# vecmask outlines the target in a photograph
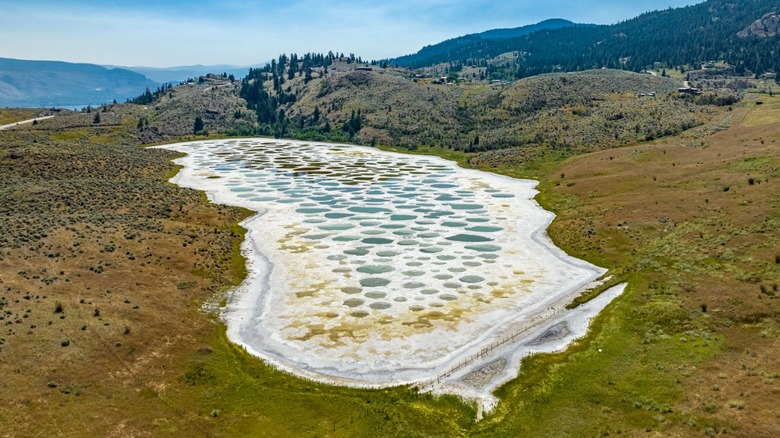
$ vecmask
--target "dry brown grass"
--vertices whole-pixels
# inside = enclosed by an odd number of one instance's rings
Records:
[[[43,123],[26,133],[3,134],[4,153],[0,158],[3,175],[2,220],[13,227],[5,230],[0,249],[0,373],[0,423],[6,436],[150,436],[156,422],[171,423],[178,430],[198,431],[188,413],[166,402],[165,391],[184,385],[178,380],[194,355],[216,331],[211,319],[200,312],[200,305],[230,284],[233,277],[233,225],[241,211],[203,203],[202,195],[163,183],[173,166],[165,161],[173,154],[141,151],[134,146],[119,146],[89,142],[103,137],[106,127],[57,129],[49,132]],[[75,131],[77,140],[66,139]]]
[[[45,110],[34,108],[14,108],[12,109],[3,109],[0,113],[0,126],[34,118],[46,112]]]
[[[699,147],[690,147],[690,138],[676,138],[590,154],[570,160],[543,185],[543,198],[558,210],[559,217],[549,230],[552,238],[570,252],[634,274],[645,283],[661,289],[688,314],[703,321],[714,334],[724,336],[723,350],[712,360],[692,369],[682,381],[685,396],[674,410],[699,419],[698,426],[680,425],[668,429],[668,433],[686,434],[697,428],[709,433],[727,430],[734,436],[777,436],[780,430],[776,403],[780,373],[778,284],[780,280],[780,193],[780,121],[773,116],[780,99],[763,96],[764,106],[755,106],[753,97],[732,112],[724,111],[715,119],[729,117],[733,120],[731,128],[703,139]],[[648,297],[658,292],[639,287]]]

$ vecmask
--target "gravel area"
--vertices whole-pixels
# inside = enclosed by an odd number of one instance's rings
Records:
[[[491,380],[502,372],[506,366],[508,360],[502,358],[488,364],[485,366],[462,377],[461,381],[472,387],[480,389],[488,385],[491,381]]]

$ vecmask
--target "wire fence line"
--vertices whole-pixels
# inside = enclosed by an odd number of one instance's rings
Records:
[[[495,341],[460,362],[452,368],[432,379],[420,383],[416,386],[421,389],[433,388],[441,383],[441,381],[446,379],[477,361],[483,359],[500,347],[516,342],[520,338],[526,336],[529,332],[548,322],[553,317],[561,314],[567,310],[563,305],[549,308],[544,312],[535,316],[512,334],[499,339]]]

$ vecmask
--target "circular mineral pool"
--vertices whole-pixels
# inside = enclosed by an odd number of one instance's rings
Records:
[[[465,248],[480,252],[493,252],[501,250],[501,247],[497,245],[487,244],[484,244],[480,245],[469,245],[465,247]]]
[[[446,239],[451,241],[458,242],[476,243],[481,242],[486,242],[493,241],[493,239],[478,235],[464,234],[459,234],[455,235],[446,237]]]
[[[390,272],[394,270],[393,266],[383,265],[366,265],[358,268],[356,272],[371,274],[380,274]]]
[[[371,304],[370,303],[369,307],[376,310],[383,310],[391,308],[393,306],[389,303],[385,302],[375,302]]]
[[[346,235],[348,236],[338,236],[333,238],[333,241],[340,242],[350,242],[360,240],[363,238],[360,236],[352,236]]]
[[[416,289],[421,288],[425,286],[425,284],[421,282],[408,282],[403,284],[403,287],[407,289]]]
[[[360,280],[360,284],[364,287],[381,287],[386,286],[391,283],[391,280],[379,277],[371,277],[365,278]]]
[[[343,304],[347,306],[352,308],[361,306],[365,301],[361,299],[353,298],[355,299],[349,299],[344,301]]]
[[[404,270],[403,275],[410,277],[417,277],[421,276],[426,275],[426,271],[416,270],[408,270],[410,271],[405,271]]]
[[[391,239],[381,238],[366,238],[361,241],[366,244],[377,245],[389,244],[394,242],[395,241]]]

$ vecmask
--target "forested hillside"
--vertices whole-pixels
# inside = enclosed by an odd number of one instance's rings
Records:
[[[519,78],[556,71],[578,71],[602,67],[638,71],[660,65],[670,68],[694,68],[709,61],[724,61],[736,67],[737,72],[758,75],[768,72],[780,71],[780,59],[777,55],[778,39],[776,15],[770,14],[780,12],[780,3],[770,0],[710,0],[696,5],[647,13],[630,20],[607,26],[575,26],[536,32],[529,35],[505,39],[477,39],[449,50],[446,55],[433,58],[425,55],[426,48],[414,55],[388,60],[388,64],[416,68],[420,68],[439,63],[449,63],[454,70],[473,65],[486,67],[499,55],[510,52],[518,52],[515,62],[492,68],[491,77],[506,79]]]
[[[549,19],[535,24],[509,29],[496,29],[450,39],[440,43],[426,46],[417,53],[400,57],[391,61],[394,65],[412,67],[426,66],[440,63],[449,62],[453,59],[459,59],[463,53],[474,53],[473,57],[478,57],[478,52],[474,52],[475,48],[480,51],[483,43],[492,42],[498,45],[498,40],[502,40],[522,37],[536,32],[575,26],[582,26],[567,20],[559,19]]]

